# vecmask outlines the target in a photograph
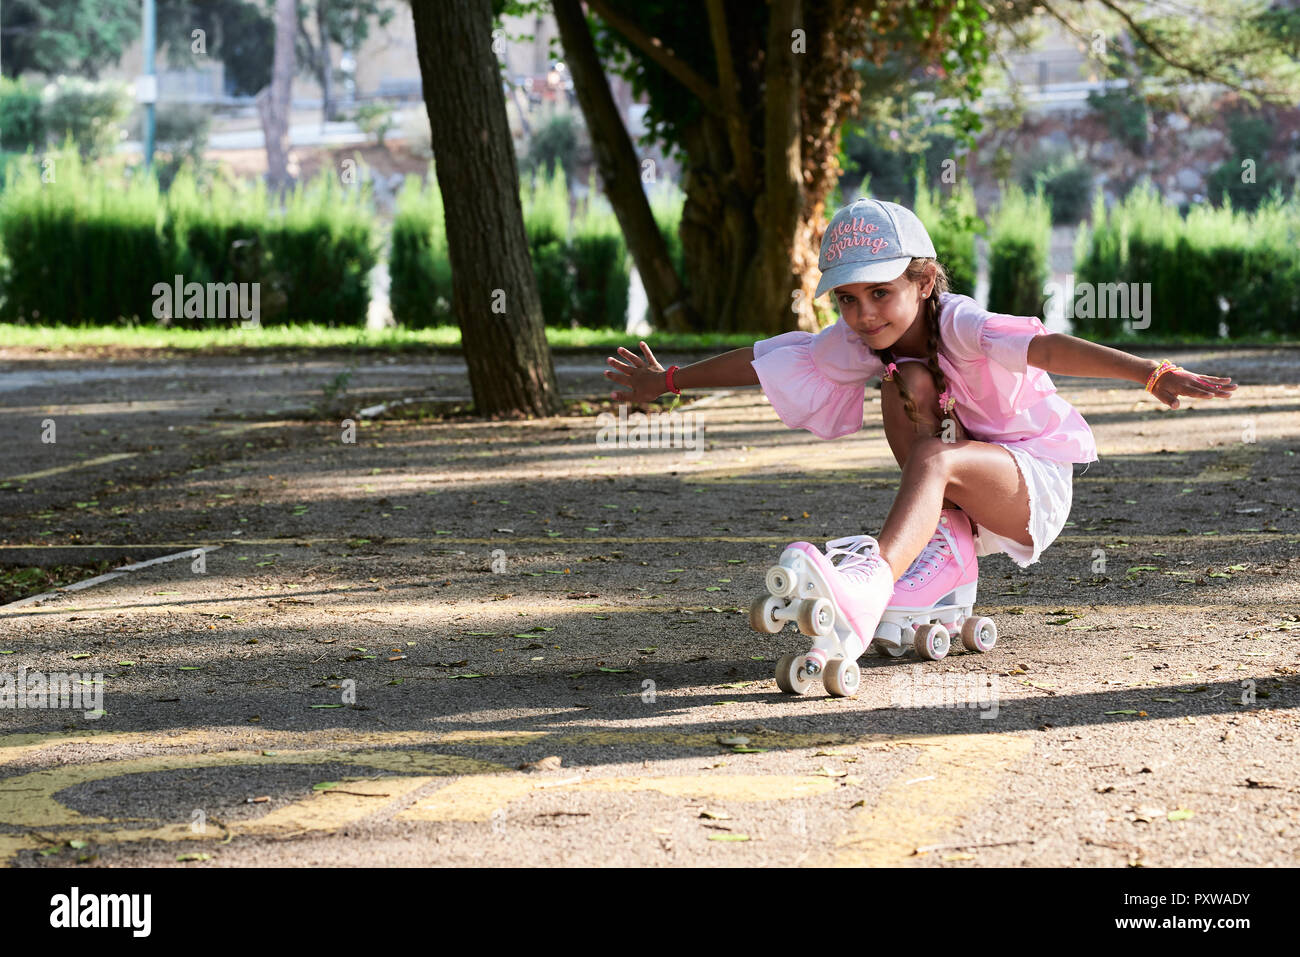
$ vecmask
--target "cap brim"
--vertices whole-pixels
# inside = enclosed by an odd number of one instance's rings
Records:
[[[823,273],[816,290],[814,298],[821,296],[825,292],[838,286],[856,283],[871,283],[888,282],[897,278],[905,272],[913,257],[907,256],[876,262],[861,262],[845,263],[831,268]]]

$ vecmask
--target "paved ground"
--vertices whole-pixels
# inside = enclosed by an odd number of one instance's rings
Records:
[[[79,710],[0,710],[0,860],[14,867],[160,865],[362,864],[903,865],[1294,865],[1300,863],[1300,764],[1296,757],[1300,619],[1300,457],[1300,352],[1184,352],[1171,357],[1198,372],[1233,375],[1243,386],[1232,400],[1168,411],[1130,384],[1062,379],[1057,384],[1094,427],[1103,459],[1077,478],[1072,523],[1038,566],[1023,572],[1002,555],[981,562],[980,610],[997,621],[1002,638],[987,656],[956,650],[942,662],[865,658],[858,698],[784,697],[771,679],[774,659],[805,644],[792,628],[772,637],[750,632],[743,611],[784,543],[877,531],[897,481],[870,390],[864,431],[832,444],[784,427],[756,389],[710,395],[696,408],[708,439],[702,452],[600,448],[592,414],[521,423],[384,418],[364,424],[348,444],[335,420],[303,417],[347,359],[63,360],[0,350],[0,557],[16,563],[110,556],[122,564],[209,546],[203,556],[148,565],[93,587],[0,613],[0,672],[104,674],[103,716]],[[350,379],[359,406],[414,393],[465,394],[468,386],[452,358],[436,359],[436,373],[406,357],[363,360]],[[604,394],[599,357],[556,357],[566,394]],[[948,708],[907,704],[945,688]]]

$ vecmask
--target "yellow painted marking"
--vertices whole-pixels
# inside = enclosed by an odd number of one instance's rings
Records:
[[[139,452],[115,453],[57,467],[10,477],[2,480],[9,482],[24,482],[49,477],[78,469],[93,467],[140,456],[147,453]],[[195,433],[193,437],[201,437],[205,435],[230,436],[257,429],[277,427],[292,424],[287,420],[282,421],[247,423],[207,433]],[[134,407],[132,411],[138,412],[143,410]]]
[[[365,781],[342,782],[333,794],[328,791],[316,792],[310,797],[285,807],[276,809],[258,819],[231,825],[230,829],[239,835],[286,831],[330,830],[359,821],[405,800],[412,794],[438,778],[427,776],[412,777],[382,777]]]
[[[141,453],[115,453],[75,463],[10,477],[7,481],[14,482],[23,482],[48,477],[82,468],[92,467],[134,457]]]
[[[439,775],[483,774],[505,770],[502,766],[470,758],[404,750],[322,751],[285,751],[269,757],[258,752],[238,751],[154,756],[130,759],[114,759],[86,764],[71,764],[22,774],[0,781],[0,824],[24,827],[80,827],[113,823],[115,819],[86,816],[61,804],[53,795],[79,784],[127,775],[209,767],[333,763],[362,765],[392,771],[407,770]]]
[[[451,783],[396,815],[397,820],[482,822],[489,820],[495,811],[526,795],[557,791],[608,792],[656,791],[673,797],[693,797],[716,801],[752,802],[781,800],[812,796],[836,789],[838,782],[828,777],[777,775],[738,775],[602,778],[594,778],[569,784],[547,786],[549,782],[531,775],[464,778]]]
[[[882,792],[873,807],[858,811],[846,833],[837,838],[829,863],[839,866],[898,866],[916,862],[913,853],[918,847],[938,843],[964,820],[965,816],[994,798],[1003,770],[1033,752],[1033,740],[1010,734],[971,734],[909,739],[907,744],[936,746],[923,748],[916,762],[903,770]]]

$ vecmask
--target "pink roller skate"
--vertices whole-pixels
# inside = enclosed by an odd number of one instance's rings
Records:
[[[950,649],[952,632],[960,628],[962,644],[970,651],[987,652],[994,647],[997,637],[996,625],[990,618],[971,617],[979,580],[971,521],[960,509],[944,509],[934,535],[913,564],[897,583],[889,604],[875,630],[873,646],[884,658],[904,655],[909,642],[921,657],[931,660],[942,659]]]
[[[869,536],[853,536],[828,542],[826,555],[809,542],[796,542],[785,548],[778,563],[767,570],[766,583],[769,594],[757,597],[750,608],[750,622],[755,631],[776,634],[792,619],[803,634],[814,639],[813,647],[804,655],[785,654],[776,665],[777,685],[786,693],[805,694],[819,676],[829,695],[852,696],[860,685],[860,671],[856,662],[869,643],[893,588],[893,572],[879,554],[876,540]],[[831,561],[834,556],[841,557],[838,566]]]

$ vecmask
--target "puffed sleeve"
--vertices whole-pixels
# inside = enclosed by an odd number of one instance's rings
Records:
[[[951,330],[953,338],[953,352],[960,358],[972,360],[984,355],[1011,372],[1025,374],[1027,367],[1027,353],[1030,343],[1036,336],[1048,334],[1040,319],[1032,316],[1018,316],[989,312],[967,297],[959,297],[951,318]]]
[[[865,383],[883,371],[883,364],[842,321],[837,321],[816,334],[797,330],[755,342],[753,367],[758,375],[761,387],[780,419],[790,428],[803,428],[824,439],[832,439],[855,432],[862,427]]]

